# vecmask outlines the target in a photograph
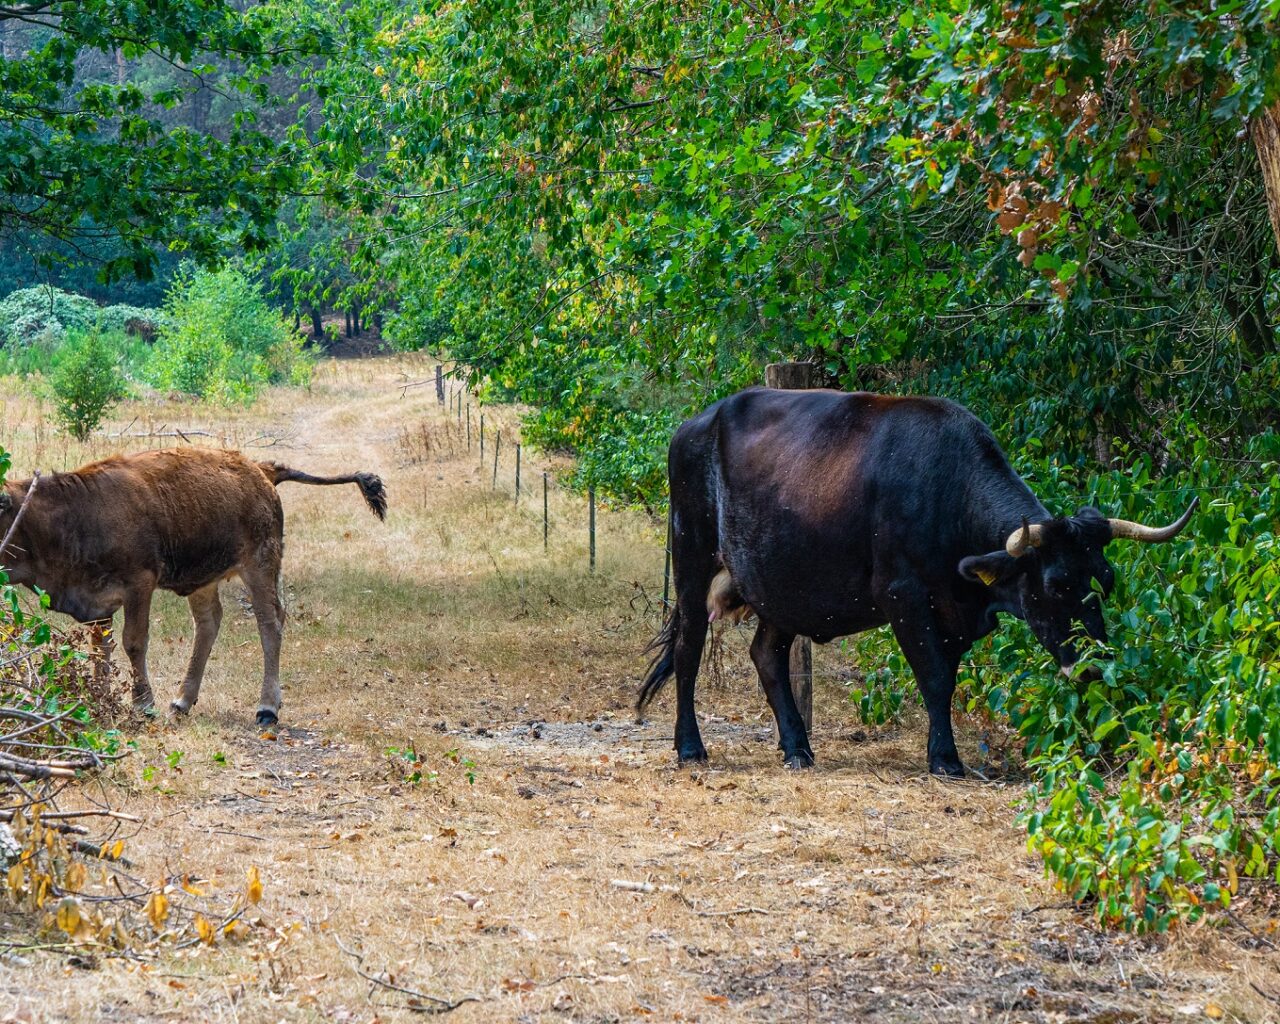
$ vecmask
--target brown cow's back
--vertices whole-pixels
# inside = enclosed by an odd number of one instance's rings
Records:
[[[276,489],[257,464],[235,451],[187,448],[111,457],[43,480],[37,488],[25,526],[34,551],[47,552],[63,566],[45,565],[45,571],[56,575],[62,566],[79,576],[87,569],[107,579],[144,572],[154,574],[156,586],[186,595],[230,573],[261,545],[278,545],[284,520]]]

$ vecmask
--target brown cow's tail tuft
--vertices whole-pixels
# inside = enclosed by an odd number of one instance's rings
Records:
[[[654,654],[637,698],[636,710],[638,719],[645,708],[658,694],[674,673],[674,652],[681,614],[679,603],[677,602],[662,629],[646,649],[646,653]]]
[[[277,485],[283,482],[298,482],[316,485],[337,485],[355,483],[359,488],[367,504],[380,520],[385,520],[387,508],[387,499],[385,487],[381,479],[375,474],[363,472],[333,477],[317,477],[274,462],[258,463],[273,484]]]

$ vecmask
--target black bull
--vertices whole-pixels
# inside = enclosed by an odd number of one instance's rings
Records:
[[[638,697],[641,710],[674,673],[678,683],[675,746],[681,760],[706,760],[695,712],[695,686],[710,616],[759,616],[750,652],[775,718],[787,766],[811,766],[814,757],[789,685],[789,652],[796,635],[820,642],[889,624],[911,666],[929,715],[928,762],[931,773],[963,775],[950,721],[958,663],[973,643],[995,629],[999,611],[1019,616],[1065,670],[1078,660],[1072,638],[1080,629],[1099,642],[1106,638],[1100,599],[1111,591],[1115,575],[1102,550],[1117,537],[1156,543],[1173,538],[1189,521],[1195,502],[1177,522],[1162,529],[1106,517],[1091,507],[1054,519],[1011,467],[990,430],[966,409],[945,399],[922,397],[899,398],[860,393],[751,389],[724,399],[680,426],[669,448],[675,609],[653,646],[657,653]]]

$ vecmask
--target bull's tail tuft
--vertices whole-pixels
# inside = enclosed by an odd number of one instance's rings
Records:
[[[638,718],[646,707],[658,694],[674,673],[674,652],[681,614],[680,606],[677,602],[661,631],[648,646],[645,653],[650,653],[654,655],[638,694],[636,708]]]
[[[385,520],[387,508],[387,499],[386,490],[381,478],[372,473],[362,472],[347,475],[328,477],[319,477],[273,462],[261,462],[259,466],[275,486],[283,482],[297,482],[315,485],[329,485],[356,484],[369,507],[380,520]]]

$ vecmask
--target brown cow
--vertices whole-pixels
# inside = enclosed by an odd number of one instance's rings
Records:
[[[184,714],[196,703],[205,667],[222,619],[218,583],[238,573],[249,592],[264,652],[264,675],[257,720],[262,726],[276,722],[280,706],[279,657],[285,615],[279,592],[283,543],[283,511],[275,486],[288,481],[325,485],[355,483],[374,513],[385,519],[386,495],[381,479],[370,473],[320,478],[271,462],[257,463],[234,451],[187,448],[111,457],[70,472],[40,478],[2,558],[11,581],[48,592],[53,609],[95,626],[103,636],[116,610],[124,608],[123,643],[134,672],[133,698],[136,708],[149,709],[153,703],[146,662],[152,592],[159,587],[187,597],[195,625],[193,653],[174,710]],[[11,528],[33,482],[28,480],[6,483],[0,491],[0,537]],[[104,656],[109,657],[110,640],[104,640]]]

